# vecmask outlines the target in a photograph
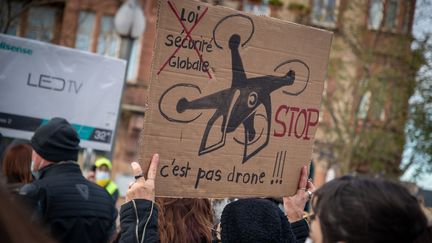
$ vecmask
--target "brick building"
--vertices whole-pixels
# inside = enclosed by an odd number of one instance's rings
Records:
[[[124,57],[124,47],[127,40],[120,38],[115,32],[113,24],[114,15],[123,1],[113,0],[67,0],[63,1],[6,1],[10,8],[11,23],[3,23],[3,32],[9,34],[56,44],[118,58]],[[153,0],[142,0],[141,4],[146,18],[146,27],[142,37],[134,41],[127,78],[122,101],[121,114],[114,155],[114,170],[128,171],[129,162],[136,159],[137,143],[139,133],[143,123],[150,73],[153,44],[156,29],[157,1]]]
[[[337,104],[358,108],[356,113],[349,113],[347,120],[360,126],[364,124],[384,123],[391,118],[397,121],[390,128],[402,134],[406,119],[406,113],[394,119],[392,108],[394,101],[373,108],[372,98],[380,95],[373,90],[359,91],[354,84],[364,81],[365,59],[372,64],[367,67],[373,73],[385,66],[400,67],[399,63],[389,63],[387,48],[402,39],[403,44],[398,46],[400,52],[409,52],[411,42],[410,35],[416,0],[282,0],[280,6],[269,5],[269,1],[233,0],[208,1],[210,2],[249,12],[266,15],[334,31],[334,35],[325,99],[333,105],[323,107],[320,127],[317,133],[316,146],[314,150],[315,180],[318,185],[323,183],[330,167],[337,164],[332,160],[334,151],[330,149],[336,141],[335,122],[344,117],[345,110],[327,110]],[[50,1],[7,1],[12,21],[1,28],[8,34],[39,40],[114,57],[123,57],[123,48],[125,41],[116,34],[113,25],[113,18],[122,1],[118,0],[54,0]],[[129,162],[136,159],[139,134],[143,124],[149,84],[153,44],[156,32],[157,0],[140,0],[146,19],[146,28],[142,37],[134,42],[127,81],[122,101],[121,115],[114,154],[114,171],[125,172],[129,171]],[[394,84],[380,88],[385,93],[396,94],[402,97],[398,102],[406,107],[411,91],[395,88]],[[355,49],[358,41],[361,47],[367,49],[373,47],[372,57],[361,57],[362,50]],[[400,162],[404,138],[401,143],[396,144],[394,150],[399,150],[399,157],[393,160]],[[341,82],[345,89],[344,94],[339,94]],[[413,82],[412,73],[405,82]],[[357,37],[350,34],[361,32]],[[377,42],[377,34],[381,40]],[[337,66],[344,62],[345,66]]]

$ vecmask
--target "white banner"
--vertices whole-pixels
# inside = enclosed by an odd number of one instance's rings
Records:
[[[4,136],[17,138],[30,139],[37,127],[54,117],[62,117],[68,120],[77,130],[81,139],[80,146],[93,148],[99,150],[110,151],[114,137],[124,79],[126,64],[124,60],[110,58],[74,49],[58,46],[37,41],[0,34],[0,131]]]

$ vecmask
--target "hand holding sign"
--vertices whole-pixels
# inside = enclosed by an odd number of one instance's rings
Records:
[[[298,187],[298,173],[303,163],[311,158],[312,147],[319,120],[319,112],[326,74],[332,37],[332,33],[296,24],[250,14],[191,0],[161,0],[159,5],[155,51],[156,55],[152,62],[150,103],[154,104],[150,112],[146,113],[141,140],[140,156],[144,158],[150,157],[153,151],[165,151],[159,165],[156,196],[188,198],[263,197],[281,197],[295,194]],[[293,199],[303,203],[300,197],[309,195],[304,190]]]
[[[134,199],[144,199],[149,200],[154,202],[155,198],[155,181],[156,173],[159,161],[159,154],[154,154],[152,158],[150,166],[146,177],[145,177],[140,165],[136,162],[131,162],[131,166],[136,179],[136,181],[130,184],[128,190],[126,194],[126,199],[125,203],[126,203]]]
[[[306,204],[310,199],[310,197],[315,190],[315,187],[312,182],[308,180],[308,168],[306,165],[301,168],[301,172],[298,187],[296,194],[290,197],[284,197],[283,199],[285,212],[288,218],[289,222],[293,222],[303,219],[303,214],[304,208]]]

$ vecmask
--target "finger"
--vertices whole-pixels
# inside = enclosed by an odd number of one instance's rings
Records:
[[[147,175],[147,179],[155,179],[157,173],[157,169],[159,161],[159,154],[154,154],[151,161]]]
[[[305,165],[301,168],[301,172],[299,182],[298,188],[306,188],[307,184],[308,175],[307,170],[307,166]]]
[[[133,171],[133,175],[136,176],[140,175],[141,173],[142,175],[142,170],[140,165],[136,162],[132,162],[131,165]],[[140,180],[145,180],[145,179],[141,177],[142,178],[138,178],[137,181]]]
[[[312,181],[308,181],[307,184],[307,189],[312,192],[315,192],[316,188],[313,183]]]

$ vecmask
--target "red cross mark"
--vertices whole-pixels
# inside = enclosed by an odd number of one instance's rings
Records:
[[[180,49],[186,40],[187,38],[191,42],[193,42],[193,40],[190,34],[191,34],[194,29],[202,19],[205,15],[207,13],[208,7],[205,8],[203,12],[189,30],[188,30],[184,24],[181,20],[180,16],[176,8],[172,2],[168,0],[167,2],[169,6],[182,26],[183,29],[186,34],[186,38],[184,38],[180,45],[177,48],[172,54],[160,68],[157,74],[158,75],[159,75],[169,62],[172,57],[176,55],[176,54]],[[202,55],[195,45],[193,47],[199,58],[202,64],[204,62],[202,56]],[[211,80],[212,77],[208,69],[207,72],[208,76]]]

